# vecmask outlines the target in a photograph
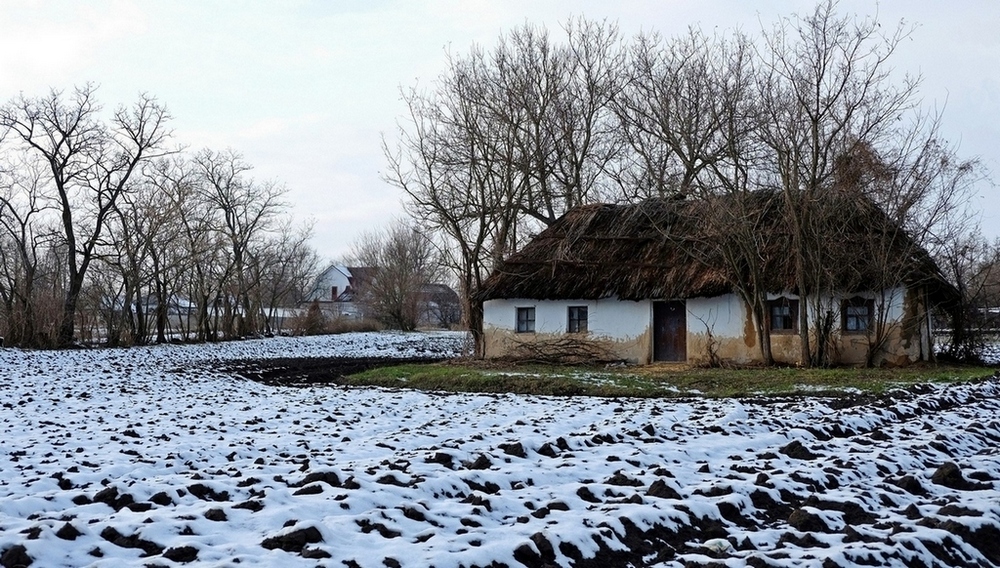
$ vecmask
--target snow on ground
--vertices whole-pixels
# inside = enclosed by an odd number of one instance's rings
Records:
[[[226,361],[255,358],[361,356],[417,357],[456,352],[465,342],[461,334],[360,334],[302,339],[280,338],[213,345],[60,352],[0,350],[0,566],[348,566],[352,567],[565,566],[815,566],[890,565],[988,566],[1000,563],[1000,422],[1000,383],[995,379],[954,387],[924,386],[883,398],[744,400],[642,400],[422,393],[402,390],[267,386],[224,373]]]
[[[1000,343],[992,342],[984,346],[982,357],[987,364],[996,365],[1000,365]]]

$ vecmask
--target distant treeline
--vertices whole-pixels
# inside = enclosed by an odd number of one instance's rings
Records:
[[[37,97],[20,96],[0,107],[0,330],[7,345],[62,347],[81,340],[116,345],[166,341],[180,324],[187,339],[208,340],[267,332],[276,308],[299,300],[315,265],[315,254],[308,244],[311,228],[294,226],[283,198],[286,189],[274,182],[253,180],[250,165],[234,150],[186,152],[172,143],[167,110],[153,97],[141,95],[135,103],[105,113],[95,97],[95,87],[89,84],[67,93],[56,91]]]

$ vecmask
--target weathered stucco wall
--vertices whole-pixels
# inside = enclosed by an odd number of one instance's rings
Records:
[[[818,309],[815,300],[800,301],[800,309],[808,310],[809,320],[814,323],[821,314],[829,314],[833,319],[829,345],[832,361],[836,364],[856,365],[866,363],[870,344],[878,343],[882,334],[881,347],[875,348],[873,364],[901,365],[928,358],[930,351],[930,336],[927,312],[921,291],[897,288],[876,292],[829,295],[823,296]],[[873,300],[875,308],[873,327],[870,333],[846,333],[842,331],[841,320],[842,301],[857,297]],[[730,346],[734,349],[719,348],[720,360],[738,363],[761,361],[760,351],[756,343],[756,332],[748,311],[744,309],[742,317],[747,331],[742,336],[749,351],[738,354],[739,343],[724,335],[716,338],[720,346]],[[803,360],[799,333],[771,332],[772,356],[776,362],[788,364],[801,364]],[[799,299],[795,294],[768,294],[768,299],[776,299],[782,296],[792,299]],[[812,322],[810,328],[810,344],[815,348],[817,339]],[[692,334],[696,331],[689,326],[689,330]],[[731,323],[727,329],[735,328]]]
[[[652,350],[652,301],[633,302],[610,299],[581,301],[565,300],[491,300],[484,305],[484,329],[486,357],[508,356],[519,344],[554,342],[567,337],[591,344],[626,361],[645,364],[650,362]],[[901,365],[928,358],[931,350],[928,314],[922,292],[900,288],[877,293],[824,296],[818,311],[814,301],[800,302],[800,309],[808,309],[811,322],[820,314],[830,313],[834,322],[829,345],[833,362],[840,364],[865,364],[869,347],[877,334],[848,334],[841,331],[841,305],[843,300],[856,297],[871,299],[875,302],[876,324],[880,324],[886,339],[873,358],[873,364]],[[736,294],[728,294],[710,298],[687,299],[687,362],[698,365],[725,363],[746,364],[761,361],[759,339],[748,308]],[[772,355],[777,363],[801,364],[803,360],[799,333],[771,332]],[[589,325],[588,334],[566,334],[569,306],[587,306]],[[516,333],[516,312],[518,307],[535,307],[535,333]],[[769,294],[769,299],[784,297],[798,299],[794,294]],[[814,346],[818,339],[812,334],[811,341]]]
[[[708,298],[693,298],[687,300],[687,353],[689,362],[698,365],[709,365],[722,362],[746,364],[754,360],[755,353],[759,352],[757,341],[757,334],[745,305],[735,293]]]
[[[525,342],[538,343],[549,342],[569,336],[583,342],[593,343],[595,348],[612,352],[620,359],[635,363],[648,363],[651,346],[650,324],[651,318],[651,301],[632,302],[608,298],[599,300],[551,300],[545,301],[518,299],[487,300],[484,305],[484,326],[485,356],[492,358],[508,355],[520,344]],[[568,310],[572,306],[586,306],[588,310],[588,334],[567,334]],[[535,307],[535,333],[516,333],[516,315],[518,307]]]
[[[870,345],[876,345],[873,354],[873,364],[879,365],[884,363],[898,365],[920,360],[922,356],[919,342],[903,344],[902,331],[904,327],[912,326],[911,318],[905,311],[905,299],[909,293],[902,287],[875,292],[844,294],[824,296],[820,310],[816,310],[815,303],[810,301],[808,306],[810,321],[815,321],[820,312],[830,312],[835,320],[830,336],[831,360],[836,364],[859,365],[866,363]],[[849,333],[842,330],[841,321],[842,302],[851,298],[861,298],[873,300],[874,304],[873,324],[868,333]],[[818,337],[811,332],[810,339],[815,343]],[[789,362],[800,363],[800,358]]]
[[[874,299],[876,312],[875,318],[884,339],[874,332],[867,334],[843,334],[838,326],[834,332],[834,343],[836,347],[835,361],[845,364],[865,364],[870,344],[876,344],[872,360],[874,365],[903,365],[930,358],[931,343],[930,324],[922,290],[897,288],[878,293],[864,294],[860,296]]]

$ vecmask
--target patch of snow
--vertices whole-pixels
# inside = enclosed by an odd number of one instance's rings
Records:
[[[828,399],[707,400],[617,399],[427,393],[406,390],[326,386],[278,387],[251,382],[222,372],[229,361],[291,357],[423,357],[459,353],[466,340],[464,333],[369,334],[257,340],[214,345],[57,352],[1,350],[0,358],[0,555],[22,545],[36,567],[166,565],[230,566],[386,565],[451,567],[530,563],[563,566],[603,553],[620,565],[644,563],[668,567],[724,562],[728,566],[850,564],[996,564],[991,545],[1000,535],[1000,461],[995,441],[1000,438],[1000,383],[995,379],[972,384],[903,389],[872,402],[835,410]],[[959,477],[941,481],[940,465],[956,463]]]

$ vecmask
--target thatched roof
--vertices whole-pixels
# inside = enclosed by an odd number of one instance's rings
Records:
[[[731,292],[740,275],[724,259],[726,248],[719,246],[720,240],[732,238],[718,223],[709,222],[735,198],[722,198],[710,201],[698,199],[652,199],[633,204],[594,204],[575,207],[501,264],[485,282],[477,297],[482,300],[503,298],[552,299],[596,299],[612,297],[628,300],[709,297]],[[892,230],[885,216],[866,203],[831,208],[839,218],[832,220],[838,242],[857,245],[856,263],[830,262],[828,278],[842,291],[872,289],[872,284],[884,280],[878,272],[885,269],[885,260],[873,260],[867,252],[873,242],[883,242],[882,250],[897,251],[894,270],[903,265],[906,283],[931,284],[937,301],[946,301],[955,294],[925,251],[913,245],[903,231]],[[766,289],[776,291],[796,289],[790,234],[781,219],[780,203],[775,194],[757,191],[738,205],[754,217],[755,252],[763,262]]]

